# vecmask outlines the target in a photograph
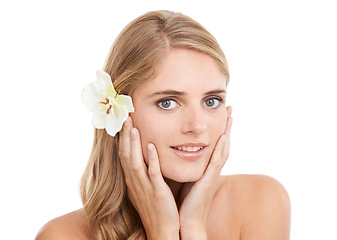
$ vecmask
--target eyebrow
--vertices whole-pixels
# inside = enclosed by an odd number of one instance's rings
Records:
[[[206,93],[204,94],[207,95],[214,94],[225,93],[226,94],[227,93],[225,89],[216,89],[218,90],[213,90]]]
[[[149,94],[149,98],[159,95],[168,95],[179,96],[186,95],[186,93],[184,92],[182,92],[174,90],[163,90],[165,91],[160,91],[153,93],[150,95]],[[205,93],[205,95],[216,94],[225,93],[226,95],[226,90],[224,89],[215,89],[217,90],[213,90]]]

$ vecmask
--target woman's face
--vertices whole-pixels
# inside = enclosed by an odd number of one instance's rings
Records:
[[[151,142],[155,145],[158,153],[161,169],[163,176],[178,182],[194,182],[200,178],[207,166],[215,146],[221,134],[223,134],[226,126],[227,112],[225,105],[226,91],[226,77],[221,74],[215,61],[208,55],[191,50],[183,49],[175,49],[170,51],[168,56],[159,67],[156,77],[139,86],[132,94],[135,112],[131,114],[134,126],[139,129],[143,153],[146,163],[148,164],[147,144]]]

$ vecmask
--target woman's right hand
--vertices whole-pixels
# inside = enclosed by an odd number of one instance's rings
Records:
[[[123,168],[127,186],[129,198],[139,214],[146,232],[148,239],[179,239],[179,215],[174,197],[170,189],[164,180],[161,173],[157,151],[152,143],[148,143],[148,154],[149,162],[147,167],[143,157],[140,139],[139,131],[133,127],[131,116],[124,123],[122,131],[119,134],[119,157]]]

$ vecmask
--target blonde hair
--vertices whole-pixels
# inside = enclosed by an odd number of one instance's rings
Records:
[[[226,58],[214,37],[196,21],[182,14],[169,11],[153,11],[137,18],[127,25],[119,35],[112,46],[105,62],[104,71],[110,74],[116,91],[130,96],[136,87],[154,76],[157,68],[167,55],[169,50],[173,48],[186,48],[205,53],[212,57],[218,65],[220,72],[225,75],[228,83],[229,79],[229,73]],[[98,240],[117,239],[124,239],[135,240],[146,239],[146,234],[139,216],[129,199],[123,171],[118,156],[118,146],[119,135],[112,137],[107,134],[105,130],[96,130],[92,150],[89,161],[81,181],[81,194],[85,212],[89,221],[93,237]]]

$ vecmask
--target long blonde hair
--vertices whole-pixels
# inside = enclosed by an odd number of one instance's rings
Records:
[[[186,48],[205,53],[212,57],[218,64],[220,72],[225,75],[228,83],[229,79],[229,73],[226,58],[214,37],[196,21],[182,14],[169,11],[153,11],[137,18],[127,25],[119,35],[112,46],[105,62],[104,71],[110,74],[116,91],[122,94],[131,95],[135,88],[139,85],[155,76],[156,69],[164,59],[170,49],[175,48]],[[89,221],[93,237],[98,240],[119,239],[139,240],[146,239],[146,234],[139,216],[129,199],[123,171],[118,154],[118,146],[119,135],[112,137],[107,134],[105,130],[96,130],[92,150],[89,161],[81,181],[81,194],[85,212]]]

